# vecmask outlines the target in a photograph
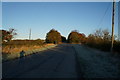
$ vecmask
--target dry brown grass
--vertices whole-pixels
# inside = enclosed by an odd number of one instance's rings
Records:
[[[13,59],[18,58],[20,57],[20,53],[23,49],[25,52],[24,56],[26,56],[37,52],[45,50],[49,48],[57,46],[54,44],[45,44],[43,45],[39,45],[41,46],[36,45],[32,46],[34,45],[24,46],[25,45],[21,46],[16,46],[12,48],[10,47],[12,46],[8,46],[2,47],[2,57],[3,61],[9,60]]]
[[[37,46],[39,45],[35,45],[33,46],[34,45],[30,46],[25,46],[17,47],[17,46],[13,48],[10,47],[12,46],[8,46],[2,47],[2,53],[12,54],[13,53],[17,53],[23,50],[26,51],[31,51],[36,49],[40,49],[41,48],[51,46],[55,44],[43,44],[45,45]]]
[[[7,46],[2,48],[2,53],[6,53],[10,54],[19,52],[23,50],[26,51],[30,50],[37,49],[41,48],[41,46],[24,46],[12,48],[9,47],[11,46]]]

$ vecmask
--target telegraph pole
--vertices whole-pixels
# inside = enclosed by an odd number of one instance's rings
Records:
[[[30,41],[31,38],[31,30],[30,28],[29,39]]]
[[[114,21],[115,9],[115,0],[113,0],[113,5],[112,18],[112,36],[111,40],[112,38],[111,43],[111,52],[113,52],[113,48],[114,40]]]

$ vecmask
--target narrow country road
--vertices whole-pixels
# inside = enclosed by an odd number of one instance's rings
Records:
[[[4,62],[2,65],[2,72],[3,72],[2,74],[3,78],[80,78],[81,76],[79,66],[77,62],[76,54],[74,49],[71,44],[61,44],[59,45],[54,48],[48,50],[42,51],[38,53],[24,57],[24,58],[13,60],[14,61]]]

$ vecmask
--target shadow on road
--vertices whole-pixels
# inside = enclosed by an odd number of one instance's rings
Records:
[[[76,53],[73,47],[72,48],[72,44],[61,44],[59,45],[54,48],[43,51],[40,52],[32,55],[30,55],[20,59],[17,59],[13,61],[3,63],[3,75],[2,73],[3,78],[80,78],[81,76],[80,70],[76,57]]]

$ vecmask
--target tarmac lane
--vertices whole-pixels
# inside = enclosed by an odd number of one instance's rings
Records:
[[[61,44],[59,45],[54,48],[43,51],[32,55],[30,55],[26,57],[20,59],[16,59],[16,60],[3,63],[3,78],[79,78],[81,77],[80,72],[80,70],[77,62],[76,55],[74,48],[73,49],[72,44]]]

